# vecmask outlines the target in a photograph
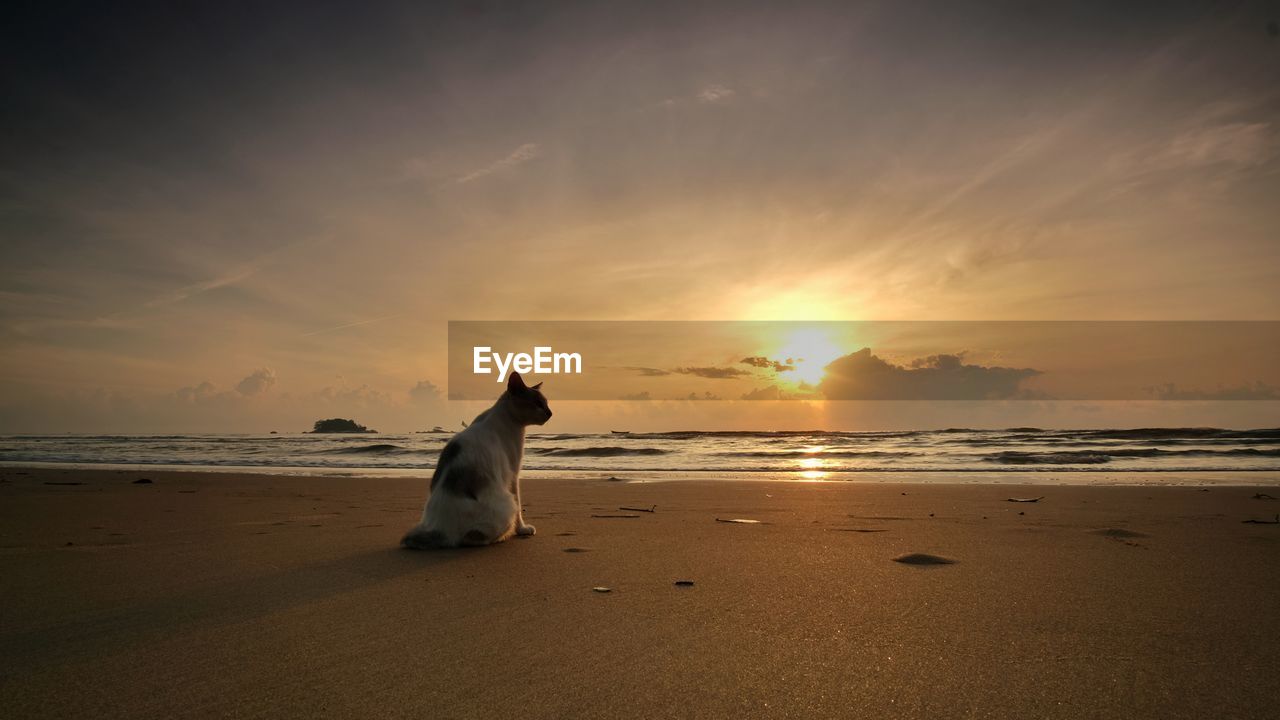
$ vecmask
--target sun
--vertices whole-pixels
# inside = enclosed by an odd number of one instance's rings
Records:
[[[814,327],[796,328],[788,333],[777,351],[777,360],[794,364],[795,370],[782,373],[781,377],[798,383],[803,382],[814,386],[821,381],[824,375],[826,365],[844,354],[826,329]]]

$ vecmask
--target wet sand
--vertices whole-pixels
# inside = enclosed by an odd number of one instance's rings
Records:
[[[307,477],[0,468],[0,703],[8,717],[707,717],[1274,717],[1280,684],[1280,525],[1244,524],[1280,513],[1274,488],[1109,487],[984,485],[801,484],[700,482],[639,484],[541,479],[525,482],[526,515],[539,534],[488,548],[437,552],[400,551],[395,542],[419,515],[427,479]],[[1038,497],[1036,503],[1011,503],[1007,497]]]

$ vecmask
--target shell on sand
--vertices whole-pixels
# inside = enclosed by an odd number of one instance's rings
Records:
[[[923,553],[908,553],[893,558],[894,562],[912,565],[942,565],[953,564],[957,562],[956,560],[935,555]]]

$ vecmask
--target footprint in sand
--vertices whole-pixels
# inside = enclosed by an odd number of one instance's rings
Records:
[[[1146,547],[1141,543],[1138,542],[1134,539],[1150,537],[1143,533],[1120,528],[1105,528],[1091,531],[1092,534],[1099,535],[1111,540],[1133,547]]]

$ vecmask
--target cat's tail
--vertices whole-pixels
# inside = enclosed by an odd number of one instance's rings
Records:
[[[443,533],[437,530],[428,530],[420,524],[411,529],[400,541],[401,546],[409,549],[424,550],[446,547],[450,546]]]

